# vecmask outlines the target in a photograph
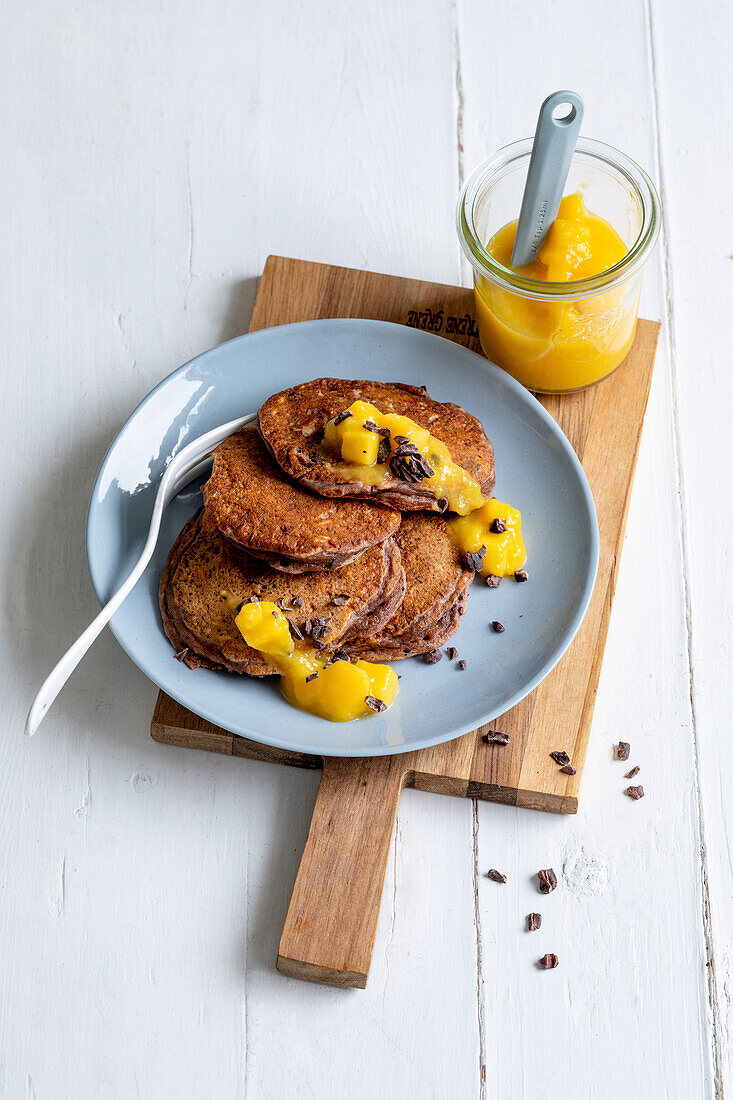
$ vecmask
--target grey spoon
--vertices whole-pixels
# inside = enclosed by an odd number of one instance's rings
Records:
[[[556,217],[575,149],[584,113],[583,100],[578,94],[567,90],[560,90],[547,97],[540,109],[512,254],[512,267],[522,266],[533,261],[546,234]],[[559,118],[554,117],[555,111],[564,104],[569,106],[567,113]]]

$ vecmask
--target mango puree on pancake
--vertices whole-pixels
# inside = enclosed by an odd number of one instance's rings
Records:
[[[367,484],[378,484],[384,480],[389,470],[404,481],[419,481],[430,489],[437,500],[445,503],[444,509],[467,515],[484,500],[479,484],[466,470],[454,463],[446,445],[407,416],[383,413],[369,402],[359,400],[325,426],[323,446],[340,454],[346,472]]]
[[[398,689],[397,676],[389,665],[360,661],[353,662],[317,651],[313,645],[293,638],[288,618],[274,602],[264,600],[244,604],[236,617],[235,622],[247,645],[261,653],[280,674],[280,688],[286,700],[292,705],[330,721],[348,721],[386,710],[395,699]]]
[[[494,452],[479,420],[457,404],[433,400],[423,387],[397,382],[320,378],[294,386],[268,399],[258,411],[258,428],[272,457],[286,474],[320,497],[369,500],[386,504],[399,512],[422,511],[439,512],[447,506],[440,490],[436,496],[431,485],[425,484],[421,473],[411,477],[410,463],[402,463],[399,473],[378,454],[365,434],[348,437],[346,455],[342,456],[339,433],[334,437],[337,447],[330,446],[323,433],[324,426],[348,415],[348,409],[358,401],[371,406],[385,416],[402,418],[432,434],[447,450],[433,452],[450,460],[469,474],[486,497],[491,494],[494,484]],[[398,418],[393,425],[396,436],[400,435]],[[381,432],[389,431],[382,422]]]
[[[383,413],[373,404],[358,399],[325,425],[323,441],[324,448],[341,458],[340,468],[365,484],[379,485],[389,473],[404,480],[418,480],[431,490],[443,511],[456,513],[456,518],[449,519],[449,529],[454,540],[464,552],[473,568],[484,576],[504,577],[514,574],[524,563],[526,554],[521,532],[521,516],[518,510],[494,498],[485,498],[477,481],[465,469],[454,463],[446,445],[407,416]]]

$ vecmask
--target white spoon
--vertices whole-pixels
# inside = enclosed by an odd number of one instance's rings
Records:
[[[159,534],[164,510],[179,492],[211,465],[210,451],[231,434],[254,419],[257,414],[251,413],[212,430],[196,439],[171,458],[162,476],[155,499],[148,536],[140,558],[125,581],[82,634],[61,659],[44,682],[29,711],[25,728],[26,735],[33,736],[54,701],[73,671],[141,577],[153,555]]]

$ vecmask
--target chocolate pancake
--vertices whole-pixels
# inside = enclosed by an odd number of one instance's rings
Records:
[[[348,643],[344,647],[345,652],[352,658],[375,662],[392,662],[427,653],[443,645],[451,639],[458,629],[468,601],[468,585],[458,594],[450,608],[437,620],[425,628],[421,636],[411,641],[404,637],[364,639]]]
[[[401,606],[380,632],[363,631],[344,647],[351,656],[367,660],[397,660],[427,652],[445,643],[457,630],[466,607],[469,589],[475,574],[465,563],[460,552],[453,542],[446,522],[441,517],[413,514],[404,517],[396,537],[401,553],[406,579],[406,592]]]
[[[336,572],[287,576],[272,570],[237,549],[216,530],[204,530],[200,513],[185,525],[171,550],[160,582],[159,599],[165,632],[176,650],[185,652],[182,658],[189,667],[221,668],[254,676],[270,675],[273,671],[259,653],[247,646],[234,622],[237,606],[251,597],[283,602],[283,611],[303,635],[310,635],[319,649],[334,650],[368,624],[371,630],[381,630],[400,603],[405,588],[399,548],[392,537],[363,553],[355,562]]]
[[[303,486],[324,497],[362,498],[381,502],[401,511],[441,510],[430,489],[420,483],[401,480],[389,472],[379,485],[371,485],[348,477],[347,472],[325,454],[321,446],[325,424],[358,399],[372,403],[382,412],[408,416],[446,445],[454,462],[468,471],[478,482],[484,495],[489,496],[494,486],[494,463],[493,448],[478,420],[458,405],[433,401],[423,388],[404,384],[321,378],[285,390],[269,398],[258,411],[258,426],[266,445],[280,467]]]
[[[211,477],[203,487],[205,507],[203,523],[205,529],[217,528],[227,538],[248,553],[265,561],[274,568],[289,573],[301,573],[313,570],[337,569],[353,561],[367,549],[380,543],[395,533],[400,521],[399,514],[383,505],[357,500],[333,503],[304,490],[286,476],[271,458],[254,425],[249,425],[228,438],[215,451]]]

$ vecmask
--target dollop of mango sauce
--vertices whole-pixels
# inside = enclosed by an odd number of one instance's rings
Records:
[[[587,210],[581,193],[574,193],[561,199],[557,215],[538,251],[536,260],[516,270],[527,277],[548,282],[569,282],[591,277],[606,271],[620,261],[628,251],[623,241],[607,221]],[[502,261],[510,262],[517,222],[505,226],[495,235],[490,244],[490,251]]]
[[[382,413],[371,403],[358,400],[327,424],[324,431],[323,448],[339,456],[342,460],[338,467],[345,475],[370,485],[378,485],[391,475],[389,463],[398,459],[400,450],[405,448],[405,442],[412,444],[427,465],[422,472],[430,471],[429,476],[419,478],[421,485],[428,487],[437,499],[446,501],[446,510],[465,515],[481,505],[484,500],[478,483],[468,472],[453,461],[446,445],[408,417]],[[384,458],[380,462],[380,442]]]
[[[489,498],[483,505],[467,516],[458,516],[449,520],[448,524],[453,540],[466,554],[478,555],[482,562],[480,572],[482,576],[506,577],[514,574],[521,568],[527,558],[521,531],[521,515],[518,510],[494,498]]]
[[[446,445],[408,417],[383,413],[369,402],[357,401],[325,425],[324,447],[341,458],[339,469],[348,476],[368,484],[379,484],[389,476],[392,462],[399,462],[399,452],[405,449],[404,441],[414,446],[424,463],[423,472],[430,474],[420,479],[445,506],[445,510],[456,514],[447,522],[454,541],[466,555],[478,555],[482,563],[478,573],[502,577],[513,575],[524,564],[526,553],[521,532],[521,515],[519,511],[494,498],[484,498],[478,483],[465,469],[454,463]],[[474,557],[469,561],[477,565],[479,561]]]
[[[280,673],[280,690],[289,704],[330,721],[348,721],[384,710],[392,704],[398,692],[397,676],[390,665],[359,661],[353,663],[316,650],[310,643],[293,640],[286,614],[272,601],[263,600],[244,604],[236,615],[235,622],[247,645],[263,654],[269,664]]]
[[[371,485],[381,484],[390,474],[392,462],[404,457],[406,443],[410,457],[421,456],[420,482],[430,488],[445,510],[456,514],[447,521],[452,537],[478,573],[502,577],[515,573],[526,560],[519,511],[493,498],[484,499],[479,484],[467,471],[452,461],[447,446],[408,417],[382,413],[369,402],[357,401],[325,425],[324,448],[339,459],[338,466],[345,475]],[[294,640],[286,614],[274,603],[266,600],[242,604],[234,620],[246,644],[263,654],[280,676],[280,690],[289,704],[331,721],[348,721],[388,709],[398,693],[398,678],[390,665],[363,661],[350,662],[316,649],[310,642]]]

